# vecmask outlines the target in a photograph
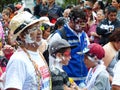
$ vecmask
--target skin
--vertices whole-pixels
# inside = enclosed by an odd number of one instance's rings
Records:
[[[84,4],[84,6],[90,6],[92,8],[93,7],[93,3],[89,2],[90,1],[85,1]]]
[[[112,4],[111,2],[112,6],[113,6],[117,8],[118,10],[119,6],[119,2],[118,4],[117,0],[112,0]]]
[[[48,29],[44,31],[43,35],[43,39],[47,39],[50,34],[50,26]]]
[[[104,46],[103,47],[105,51],[105,57],[103,59],[105,66],[108,67],[111,62],[113,58],[117,53],[117,52],[120,48],[120,41],[118,42],[110,42],[108,43]],[[112,78],[114,77],[110,76],[109,77],[110,82],[112,82]],[[111,53],[111,55],[109,54]],[[111,52],[111,51],[112,51],[113,52]]]
[[[75,29],[76,25],[79,25],[79,27],[85,28],[87,24],[87,20],[85,23],[84,20],[80,19],[77,21],[83,21],[81,22],[76,23],[75,21],[71,20],[70,19],[69,25],[76,33],[81,32],[83,32],[81,31],[85,29],[81,29],[77,30]]]
[[[116,18],[117,14],[116,12],[112,12],[108,14],[108,19],[111,21],[115,21],[117,17]]]
[[[68,65],[70,58],[71,60],[71,55],[66,55],[68,56],[64,55],[64,52],[63,54],[58,52],[56,55],[56,57],[58,57],[63,60],[59,63],[62,63],[62,65]],[[73,82],[73,84],[72,82],[70,87],[68,87],[68,86],[64,84],[64,90],[80,90],[78,86]],[[67,48],[66,51],[71,52],[71,48]],[[64,57],[64,58],[63,59],[63,57]]]

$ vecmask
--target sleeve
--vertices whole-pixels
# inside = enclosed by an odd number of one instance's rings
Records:
[[[110,90],[110,84],[109,79],[107,74],[107,77],[105,72],[101,72],[99,76],[97,78],[94,85],[91,90]]]
[[[113,70],[114,74],[113,81],[112,80],[112,85],[116,85],[120,86],[120,61],[118,61],[118,62],[115,66]]]
[[[68,85],[66,86],[70,87],[70,84],[69,79],[66,73],[61,74],[63,75],[63,80],[65,81],[63,81],[65,85]]]
[[[17,58],[16,59],[14,58],[15,59],[10,59],[10,61],[8,63],[6,71],[5,85],[5,89],[10,88],[14,88],[22,90],[22,87],[24,83],[26,76],[26,70],[24,61],[21,60]]]
[[[108,32],[108,26],[103,24],[102,22],[97,26],[96,31],[96,33],[99,35],[103,35]]]

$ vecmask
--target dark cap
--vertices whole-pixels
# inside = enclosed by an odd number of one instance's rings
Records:
[[[75,48],[77,46],[72,46],[64,39],[58,39],[60,40],[53,41],[49,47],[49,51],[50,55],[52,55],[59,51],[60,49],[69,48]]]

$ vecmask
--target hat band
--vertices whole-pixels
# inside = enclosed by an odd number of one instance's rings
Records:
[[[15,35],[17,33],[24,28],[27,24],[24,23],[20,25],[14,32]]]

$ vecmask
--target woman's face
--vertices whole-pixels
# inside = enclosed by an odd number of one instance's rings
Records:
[[[3,20],[8,21],[9,17],[9,16],[4,13],[2,13],[2,16]]]
[[[47,39],[50,34],[50,26],[48,29],[43,32],[43,39]]]
[[[117,0],[112,0],[112,4],[111,2],[112,6],[113,6],[117,8],[119,7],[119,2],[118,4]]]

